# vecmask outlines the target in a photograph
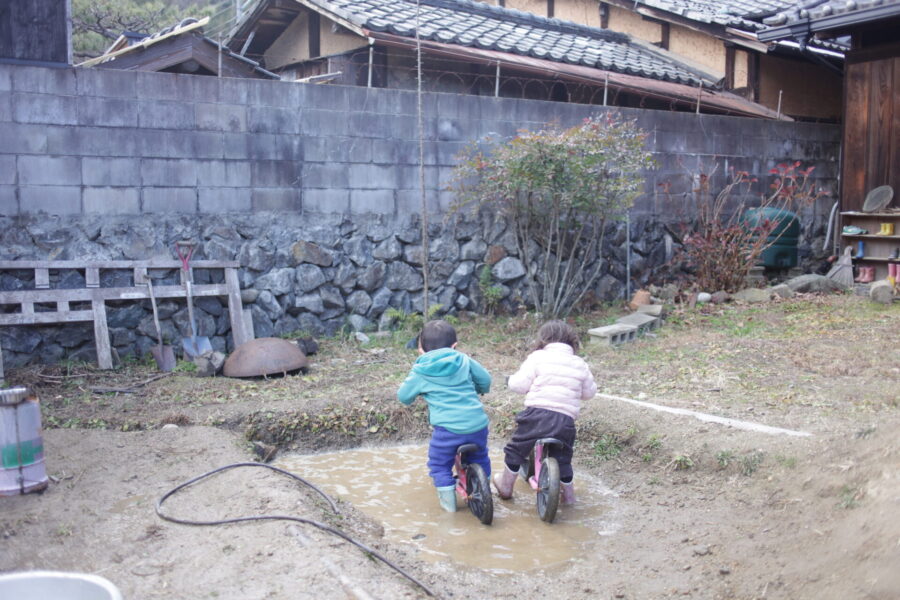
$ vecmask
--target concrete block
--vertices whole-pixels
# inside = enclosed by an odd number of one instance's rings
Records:
[[[359,133],[354,131],[350,127],[350,122],[346,114],[333,110],[306,109],[300,112],[300,132],[306,135],[313,136],[333,137],[334,136],[344,136]],[[323,88],[328,86],[318,86]],[[321,106],[324,104],[315,104]]]
[[[303,164],[296,161],[263,160],[250,162],[251,186],[256,187],[299,187],[302,181],[302,172]]]
[[[243,106],[226,104],[198,103],[195,107],[195,120],[198,129],[206,130],[236,132],[247,131],[247,108]]]
[[[364,91],[362,88],[358,88],[345,86],[319,85],[313,84],[299,84],[307,86],[306,92],[310,105],[321,106],[328,106],[332,111],[344,112],[349,109],[349,97],[351,93],[360,93]]]
[[[301,192],[299,188],[263,188],[252,190],[252,209],[254,212],[259,211],[281,211],[300,212],[302,208],[301,199]]]
[[[345,188],[349,188],[349,183],[348,172],[345,164],[323,163],[305,163],[303,170],[303,186],[305,189],[314,188],[338,189]]]
[[[143,100],[179,100],[193,97],[192,79],[196,76],[180,74],[140,71],[135,73],[135,96]]]
[[[218,160],[214,161],[197,161],[197,181],[200,186],[209,187],[249,187],[251,183],[251,167],[247,161],[223,161]]]
[[[303,154],[299,136],[275,134],[258,133],[247,136],[247,148],[248,156],[255,159],[272,160],[302,160]]]
[[[5,91],[12,91],[12,70],[20,67],[14,67],[10,65],[4,65],[0,64],[0,90]]]
[[[282,108],[271,106],[250,106],[247,110],[247,130],[256,133],[295,134],[300,133],[300,113],[296,109]]]
[[[638,331],[638,335],[643,335],[649,331],[658,329],[659,325],[659,319],[651,315],[644,313],[636,312],[621,318],[617,319],[617,324],[622,324],[636,327]]]
[[[163,159],[141,159],[141,181],[144,186],[175,186],[193,187],[197,185],[197,165],[195,161],[175,159],[171,160]]]
[[[68,125],[74,125],[78,123],[77,104],[77,98],[73,96],[56,96],[45,94],[21,93],[14,93],[12,100],[12,112],[14,120],[20,123],[34,123]]]
[[[78,185],[82,184],[81,173],[81,163],[80,158],[72,157],[59,157],[35,155],[23,155],[18,158],[17,166],[19,177],[19,183],[23,185]]]
[[[14,216],[19,214],[19,208],[17,196],[17,186],[11,185],[0,185],[0,216]]]
[[[224,155],[224,141],[222,133],[209,131],[182,131],[170,130],[165,132],[166,153],[162,156],[174,158],[200,159],[207,158],[221,159]]]
[[[133,100],[86,97],[81,96],[78,101],[77,107],[79,123],[86,126],[123,127],[135,127],[138,123],[138,116]]]
[[[590,343],[599,345],[614,346],[633,341],[637,335],[637,327],[625,324],[615,324],[607,326],[591,329],[588,331]]]
[[[87,186],[137,186],[141,185],[140,161],[136,158],[98,158],[86,157],[81,159],[82,183]]]
[[[137,72],[117,69],[89,68],[75,70],[78,95],[82,97],[95,96],[110,98],[133,99],[137,97],[136,92]]]
[[[223,156],[227,159],[243,159],[250,158],[249,149],[249,141],[252,135],[244,133],[229,133],[227,132],[222,134],[223,144]],[[252,157],[256,159],[261,157]]]
[[[70,215],[82,213],[81,196],[81,186],[19,186],[20,214],[42,212],[53,215]]]
[[[136,154],[141,157],[152,158],[161,158],[169,156],[169,150],[167,133],[174,133],[162,130],[140,130],[140,140],[136,148]],[[137,135],[137,130],[134,134]]]
[[[397,171],[391,166],[386,165],[356,164],[351,163],[345,166],[347,173],[349,185],[350,189],[372,189],[376,190],[385,189],[394,190],[397,186]]]
[[[350,190],[350,212],[354,214],[375,214],[392,215],[396,214],[396,210],[395,199],[393,190]]]
[[[199,213],[220,213],[249,212],[252,208],[251,188],[207,187],[199,187]]]
[[[347,161],[353,163],[368,163],[372,162],[372,139],[356,137],[351,139],[347,149],[348,156]]]
[[[304,212],[326,213],[336,213],[345,214],[349,212],[350,208],[350,192],[345,189],[309,189],[303,191],[303,208]]]
[[[400,148],[403,143],[399,140],[391,139],[370,139],[371,162],[396,165],[401,161],[397,160],[401,153]]]
[[[105,215],[124,214],[139,214],[141,211],[139,190],[134,187],[85,187],[82,194],[83,206],[83,213],[88,214],[101,214]]]
[[[79,127],[81,128],[66,128],[75,133],[71,143],[76,149],[73,154],[92,156],[136,156],[138,145],[143,142],[137,129],[125,128]],[[48,146],[50,141],[48,137]]]
[[[349,162],[349,149],[353,138],[339,137],[306,137],[302,138],[302,147],[303,157],[305,161],[314,162],[335,162],[344,163]]]
[[[422,212],[422,194],[420,190],[403,190],[401,189],[396,191],[396,213],[402,215]],[[432,214],[436,214],[440,209],[440,200],[434,192],[426,189],[425,194],[425,202],[426,210]]]
[[[49,68],[25,66],[17,66],[12,69],[12,89],[21,92],[25,92],[71,96],[75,94],[77,88],[74,69]]]
[[[140,127],[150,129],[168,129],[189,130],[195,128],[194,109],[193,104],[186,102],[150,101],[139,100],[134,108],[138,111]]]
[[[637,307],[637,313],[645,314],[661,319],[665,317],[665,306],[660,304],[651,304],[647,305],[641,305]]]
[[[141,208],[143,213],[198,213],[198,204],[196,188],[145,187],[142,191],[142,203]]]
[[[243,79],[233,78],[221,78],[219,81],[217,102],[227,105],[247,106],[248,102],[248,88],[247,81]]]
[[[248,104],[255,107],[270,108],[296,108],[299,104],[299,88],[303,85],[292,82],[285,82],[265,80],[247,80]]]
[[[206,77],[183,74],[178,76],[189,78],[190,93],[182,98],[182,100],[213,102],[217,102],[219,95],[219,80],[215,77]]]
[[[17,174],[16,157],[13,155],[0,155],[0,185],[17,183]]]

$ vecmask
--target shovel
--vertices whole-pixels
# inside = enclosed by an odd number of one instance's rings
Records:
[[[175,368],[176,361],[172,347],[169,345],[164,345],[159,322],[157,306],[153,291],[152,282],[148,276],[147,281],[148,290],[150,297],[154,321],[158,339],[158,346],[150,348],[151,353],[159,369],[164,372],[170,372]]]
[[[183,281],[186,289],[187,303],[191,333],[191,337],[182,339],[182,345],[185,355],[192,359],[213,350],[210,341],[207,336],[197,336],[197,329],[193,309],[192,286],[192,275],[190,269],[189,262],[194,250],[194,246],[193,242],[187,241],[181,241],[176,243],[176,251],[182,262],[184,273]],[[184,247],[188,248],[186,252],[181,249]]]

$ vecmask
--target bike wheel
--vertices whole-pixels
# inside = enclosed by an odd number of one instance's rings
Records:
[[[558,462],[554,457],[548,457],[543,459],[538,482],[537,499],[537,508],[539,516],[544,522],[551,523],[554,519],[559,505],[560,487],[560,478]]]
[[[467,483],[466,488],[467,500],[470,511],[479,519],[481,523],[488,525],[491,524],[493,517],[493,503],[492,496],[488,479],[480,465],[474,463],[466,466]]]

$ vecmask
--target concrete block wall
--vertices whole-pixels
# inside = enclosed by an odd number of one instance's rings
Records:
[[[325,213],[372,213],[395,217],[422,211],[416,93],[392,90],[95,69],[58,69],[0,64],[0,216],[43,212],[54,215],[168,213],[202,214],[277,211]],[[664,219],[675,211],[657,192],[658,184],[669,182],[676,193],[691,189],[688,172],[709,171],[717,163],[722,183],[728,167],[747,170],[764,181],[767,171],[780,162],[799,160],[817,166],[816,175],[825,186],[836,189],[839,149],[839,126],[777,122],[733,117],[619,108],[648,132],[648,143],[657,159],[657,168],[647,172],[646,194],[636,202],[635,212]],[[446,190],[458,152],[473,140],[509,138],[520,129],[537,129],[551,121],[571,126],[603,109],[593,106],[448,94],[427,94],[422,97],[425,201],[430,213],[444,211],[453,203],[453,193]]]

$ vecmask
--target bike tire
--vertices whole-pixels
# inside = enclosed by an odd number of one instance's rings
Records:
[[[493,515],[493,501],[489,481],[482,467],[477,464],[473,463],[466,466],[467,483],[466,490],[468,507],[473,514],[482,524],[489,525],[492,523]]]
[[[541,520],[548,523],[552,523],[556,515],[559,503],[560,495],[560,478],[558,462],[554,457],[547,457],[542,460],[541,469],[538,482],[537,499],[537,510]]]

